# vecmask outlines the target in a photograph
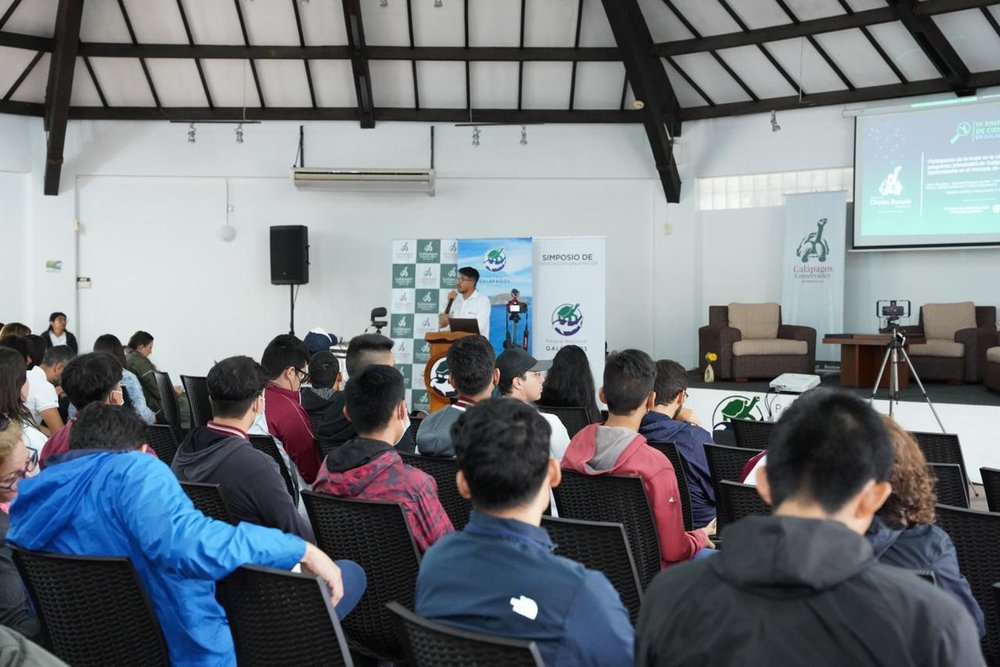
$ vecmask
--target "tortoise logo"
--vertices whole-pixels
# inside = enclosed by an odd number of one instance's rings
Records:
[[[827,218],[820,218],[817,224],[817,231],[809,233],[799,244],[796,254],[803,263],[807,263],[811,257],[816,257],[818,262],[825,263],[829,252],[829,246],[826,240],[822,238],[823,230],[827,222]]]
[[[404,278],[409,277],[409,268],[404,266],[399,272],[398,275],[400,278]]]
[[[571,336],[576,334],[582,329],[583,319],[583,315],[580,309],[580,304],[572,304],[566,303],[557,307],[553,313],[551,321],[553,329],[556,333],[562,336]]]
[[[718,403],[713,413],[712,423],[716,424],[734,419],[757,421],[764,421],[764,416],[762,411],[758,406],[761,397],[749,397],[737,395],[732,395],[724,398]]]
[[[430,371],[430,385],[429,389],[440,396],[447,398],[452,398],[457,396],[458,392],[450,383],[450,372],[447,363],[446,357],[442,357],[435,362]]]
[[[507,259],[503,248],[497,248],[489,250],[484,256],[483,261],[484,267],[491,272],[498,272],[504,269],[506,265]]]

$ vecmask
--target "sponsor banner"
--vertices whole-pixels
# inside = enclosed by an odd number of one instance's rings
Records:
[[[411,368],[411,373],[412,377],[411,382],[411,388],[415,390],[420,390],[425,389],[424,376],[425,364],[419,364],[415,361]]]
[[[540,360],[551,359],[565,345],[577,345],[586,352],[595,378],[595,388],[602,385],[606,332],[606,242],[605,237],[543,237],[533,239],[533,260],[535,288],[534,310],[532,314],[532,325],[535,333],[533,355]]]
[[[433,315],[435,320],[440,311],[439,308],[439,290],[435,289],[417,289],[415,293],[415,313],[419,315]]]
[[[437,239],[422,239],[417,241],[417,263],[422,264],[440,264],[441,260],[441,240]]]
[[[843,331],[846,228],[846,191],[785,195],[785,227],[782,272],[782,323],[814,327],[817,333],[816,358],[823,361],[839,361],[839,350],[836,346],[819,344],[825,333]]]
[[[533,295],[532,239],[528,237],[514,238],[464,239],[458,241],[458,267],[471,266],[481,274],[476,289],[490,300],[491,310],[489,338],[497,354],[503,352],[505,340],[532,349],[530,326]],[[509,319],[506,304],[513,299],[513,290],[517,290],[518,300],[528,304],[528,316],[519,316],[515,322]]]
[[[395,367],[402,375],[404,380],[404,385],[407,391],[412,388],[412,366],[409,364],[400,364],[397,356]]]
[[[414,313],[414,308],[415,294],[414,290],[399,289],[392,290],[391,312],[396,313]]]
[[[393,289],[411,289],[415,287],[416,279],[416,266],[413,264],[393,264],[392,283]]]
[[[418,339],[413,354],[413,364],[421,366],[421,375],[423,371],[423,365],[425,365],[430,358],[430,343],[425,340]]]
[[[440,264],[422,264],[416,266],[417,275],[416,276],[416,287],[419,289],[436,289],[440,288]]]
[[[393,355],[397,367],[400,367],[400,364],[413,364],[413,352],[414,344],[411,339],[404,339],[399,341],[394,346],[393,351]]]
[[[394,339],[397,343],[407,339],[412,342],[413,336],[413,328],[414,316],[410,314],[396,314],[394,313],[391,318],[390,325],[390,337]]]
[[[457,271],[458,267],[457,263],[452,263],[448,264],[441,264],[439,268],[439,280],[438,287],[443,290],[448,291],[455,289],[458,276]]]
[[[393,245],[392,258],[393,264],[414,264],[416,261],[416,254],[417,240],[409,239],[411,240],[397,240],[393,241]]]
[[[441,257],[440,261],[442,265],[457,264],[459,248],[457,239],[441,240]]]
[[[429,412],[430,399],[428,391],[425,389],[420,390],[413,390],[410,405],[411,410],[416,411]]]

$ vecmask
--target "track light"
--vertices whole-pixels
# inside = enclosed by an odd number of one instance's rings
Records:
[[[388,0],[380,0],[380,4],[379,2],[381,8],[387,8],[388,6]]]
[[[521,127],[521,132],[520,145],[524,146],[528,144],[527,137],[526,125],[522,124]]]
[[[472,145],[478,147],[480,144],[480,130],[478,126],[474,126],[472,136]]]
[[[194,123],[190,123],[189,128],[187,134],[187,143],[196,143],[196,131]]]
[[[236,140],[236,144],[244,144],[244,135],[243,124],[240,122],[235,130]]]
[[[776,115],[776,111],[772,110],[771,112],[770,119],[771,128],[772,132],[776,132],[782,130],[777,120]]]
[[[443,3],[442,0],[435,0],[434,5],[434,7],[439,8],[443,7]]]

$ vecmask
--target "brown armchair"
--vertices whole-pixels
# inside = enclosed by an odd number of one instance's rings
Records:
[[[973,302],[939,304],[925,304],[920,310],[918,331],[924,334],[927,343],[909,345],[908,350],[913,366],[921,380],[949,381],[953,383],[970,382],[981,382],[985,374],[987,360],[986,355],[987,349],[998,344],[998,333],[996,327],[996,308],[992,306],[975,306]]]
[[[776,303],[746,304],[731,303],[727,306],[709,306],[709,324],[699,329],[700,367],[703,371],[707,363],[705,356],[708,352],[715,352],[719,358],[713,365],[716,378],[744,380],[752,378],[771,379],[785,373],[813,373],[815,368],[816,342],[816,330],[810,327],[781,324],[781,307]]]

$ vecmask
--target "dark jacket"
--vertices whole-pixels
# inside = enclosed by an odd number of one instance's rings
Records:
[[[958,601],[911,573],[876,562],[866,539],[837,522],[781,516],[752,516],[727,527],[723,547],[717,557],[679,566],[658,574],[647,591],[637,629],[636,665],[709,666],[735,665],[832,666],[904,665],[977,667],[985,665],[974,622]]]
[[[345,396],[342,391],[335,392],[328,397],[311,388],[306,387],[301,390],[301,402],[303,407],[311,417],[316,414],[320,415],[314,434],[315,442],[339,446],[358,435],[353,423],[344,416]],[[406,432],[396,447],[397,451],[409,453],[414,453],[414,444],[410,433]]]
[[[78,342],[74,334],[68,331],[65,331],[66,341],[66,345],[71,348],[75,355],[79,352]],[[45,348],[48,349],[54,347],[54,345],[50,337],[51,329],[47,329],[41,336],[45,344]]]
[[[315,491],[326,493],[340,497],[401,503],[416,544],[422,553],[438,540],[454,530],[451,522],[438,499],[436,482],[430,475],[406,464],[388,443],[358,436],[337,448],[328,455],[313,487]]]
[[[650,412],[643,418],[639,432],[650,442],[673,442],[679,455],[685,463],[693,517],[693,526],[704,527],[716,517],[716,498],[703,444],[713,442],[711,434],[702,428],[686,422],[675,420],[666,415],[656,412]]]
[[[955,547],[949,535],[937,526],[925,524],[915,525],[904,530],[891,528],[877,516],[865,536],[871,545],[875,556],[881,563],[911,570],[927,570],[934,573],[938,587],[946,591],[965,606],[975,621],[981,636],[985,634],[985,627],[983,611],[973,596],[968,582],[960,572]]]
[[[39,622],[30,605],[26,590],[19,573],[14,564],[10,547],[4,542],[11,522],[7,511],[0,511],[0,624],[16,631],[33,641],[39,641],[41,630]]]
[[[157,413],[161,411],[161,402],[155,375],[155,367],[149,359],[130,349],[126,353],[128,369],[137,376],[141,384],[146,404],[152,411]]]
[[[316,542],[310,523],[297,511],[281,476],[276,462],[270,457],[254,448],[243,438],[216,432],[207,427],[197,427],[191,430],[179,447],[171,467],[180,481],[220,484],[228,509],[235,519],[273,528],[296,535],[310,542]]]

